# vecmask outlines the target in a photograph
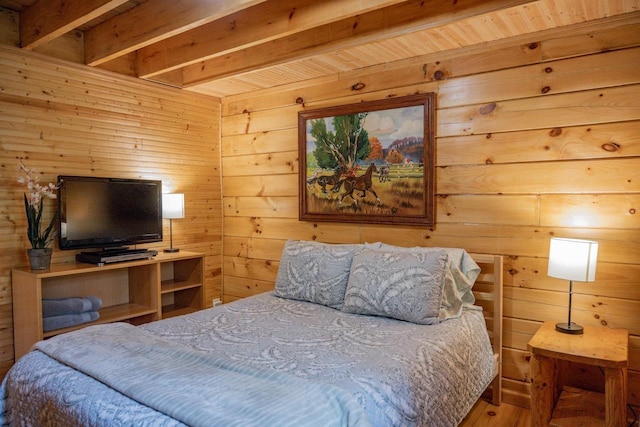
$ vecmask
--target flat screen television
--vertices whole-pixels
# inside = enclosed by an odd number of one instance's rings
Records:
[[[58,196],[59,203],[58,240],[60,249],[101,248],[105,250],[132,245],[162,241],[162,181],[151,180],[66,176],[58,176],[60,186]]]

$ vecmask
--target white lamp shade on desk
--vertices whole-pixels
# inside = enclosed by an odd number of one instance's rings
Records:
[[[591,282],[595,280],[596,264],[598,252],[598,243],[593,241],[563,238],[552,238],[550,244],[548,271],[549,276],[562,279],[584,282]]]
[[[184,218],[184,194],[175,193],[173,194],[164,194],[162,201],[162,212],[163,218],[168,219],[180,219]]]
[[[593,241],[563,238],[552,238],[550,244],[548,271],[548,276],[562,279],[569,280],[569,293],[568,318],[566,323],[560,323],[556,324],[556,330],[563,333],[574,334],[583,334],[583,327],[571,321],[571,317],[573,286],[573,281],[587,282],[591,282],[595,280],[596,265],[598,250],[598,243]]]
[[[181,219],[185,217],[184,210],[184,194],[176,193],[172,194],[164,194],[162,200],[162,210],[163,218],[170,220],[170,248],[164,250],[164,252],[179,252],[178,248],[173,247],[172,219]]]

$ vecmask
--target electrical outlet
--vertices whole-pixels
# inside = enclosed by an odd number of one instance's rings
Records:
[[[212,306],[217,306],[222,305],[222,302],[220,298],[214,298],[212,301]]]

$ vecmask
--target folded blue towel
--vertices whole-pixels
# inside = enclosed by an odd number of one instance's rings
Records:
[[[96,311],[101,307],[102,303],[101,298],[91,296],[87,297],[74,297],[58,299],[42,299],[42,309],[43,317],[48,317],[71,314],[78,314],[91,311]]]
[[[48,331],[74,326],[97,320],[100,314],[96,311],[87,312],[76,314],[70,314],[48,317],[43,318],[43,331],[47,332]]]

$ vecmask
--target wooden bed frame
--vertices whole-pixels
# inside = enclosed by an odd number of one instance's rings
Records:
[[[489,388],[491,395],[491,403],[495,405],[500,405],[501,401],[502,353],[502,331],[503,297],[502,293],[503,283],[503,256],[498,255],[480,254],[472,254],[471,255],[474,260],[481,268],[481,272],[473,287],[473,292],[476,299],[476,305],[481,306],[483,311],[494,353],[494,378]]]

